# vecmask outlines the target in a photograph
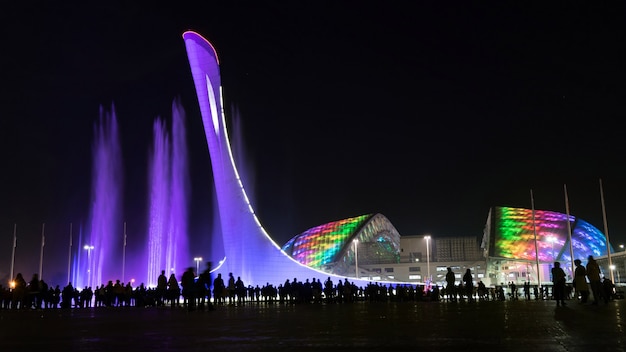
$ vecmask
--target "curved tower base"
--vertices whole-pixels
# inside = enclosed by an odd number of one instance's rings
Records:
[[[240,276],[246,285],[277,285],[283,283],[288,279],[296,278],[300,281],[313,278],[323,281],[329,277],[338,280],[344,278],[310,268],[297,262],[283,252],[262,227],[250,204],[233,159],[222,107],[221,83],[218,58],[214,49],[208,41],[195,32],[185,32],[183,36],[187,51],[198,100],[212,165],[222,236],[221,240],[215,236],[212,241],[214,247],[223,244],[223,248],[212,248],[212,253],[222,252],[219,258],[226,258],[218,271],[225,277],[232,272],[235,277]]]

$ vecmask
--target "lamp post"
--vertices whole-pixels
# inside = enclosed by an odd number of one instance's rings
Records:
[[[624,251],[624,244],[620,244],[619,247],[621,251]]]
[[[88,277],[87,284],[88,287],[91,287],[91,252],[94,248],[94,246],[92,245],[86,245],[83,247],[88,253],[88,268],[87,273]]]
[[[355,276],[358,280],[359,276],[358,261],[358,239],[356,239],[352,242],[354,243],[355,263]]]
[[[200,262],[204,259],[201,257],[195,257],[194,260],[196,263],[196,275],[199,275],[199,266]]]
[[[424,237],[426,241],[427,263],[427,277],[430,283],[430,260],[429,247],[430,239],[431,239],[430,235],[427,235]]]
[[[13,278],[14,271],[15,257],[16,243],[17,245],[16,236],[16,224],[14,224],[13,240],[12,255],[10,272],[10,276],[9,279],[11,280],[10,283],[12,285],[11,289],[15,288],[14,287],[14,276]]]
[[[620,273],[618,269],[617,272],[617,282],[613,283],[616,284],[614,283],[619,283],[621,282]],[[615,271],[616,269],[616,265],[610,265],[610,268],[611,272]]]
[[[43,278],[43,258],[44,254],[45,238],[45,224],[46,223],[42,224],[42,230],[41,245],[40,256],[39,275],[39,279],[42,280]]]
[[[126,222],[124,222],[124,229],[123,244],[122,263],[122,282],[125,282],[125,265],[126,259],[125,261],[126,255],[127,235],[126,226]]]

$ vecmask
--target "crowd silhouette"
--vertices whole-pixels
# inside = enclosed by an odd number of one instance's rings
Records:
[[[71,282],[62,288],[58,285],[51,287],[35,273],[28,283],[21,273],[17,274],[9,289],[0,285],[0,309],[59,309],[102,307],[159,307],[182,308],[189,310],[214,310],[218,306],[254,304],[321,304],[350,303],[358,301],[375,302],[444,301],[453,302],[462,302],[519,300],[518,286],[513,282],[488,288],[481,280],[474,285],[470,270],[466,271],[461,282],[456,286],[453,271],[449,267],[445,286],[417,284],[398,284],[371,282],[362,287],[346,279],[334,281],[328,276],[323,282],[317,278],[289,278],[277,285],[268,283],[262,286],[245,285],[241,278],[229,272],[225,282],[221,272],[212,277],[210,262],[202,273],[194,273],[193,268],[187,268],[179,280],[172,272],[167,278],[164,269],[159,276],[156,287],[147,287],[142,283],[134,288],[131,282],[111,281],[94,288],[86,287],[80,289],[73,286]],[[560,282],[551,293],[548,286],[532,287],[528,281],[523,284],[523,295],[526,300],[531,300],[531,290],[535,300],[557,300],[557,305],[565,305],[564,299],[577,299],[582,303],[586,302],[588,293],[583,290],[574,290],[579,283],[568,285]],[[603,278],[603,286],[593,286],[594,303],[600,299],[609,302],[614,286],[608,279]]]

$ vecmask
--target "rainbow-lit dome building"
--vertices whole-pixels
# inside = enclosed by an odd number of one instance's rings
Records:
[[[490,211],[484,233],[482,247],[487,258],[488,274],[492,282],[505,283],[511,281],[550,282],[550,269],[553,262],[557,261],[561,262],[561,266],[571,278],[572,269],[572,259],[579,259],[585,264],[589,255],[596,257],[606,256],[609,250],[613,253],[612,247],[607,243],[606,236],[594,226],[583,220],[574,216],[551,211],[506,207],[493,207]]]
[[[400,234],[385,216],[381,214],[369,214],[332,222],[311,228],[289,240],[282,248],[284,252],[300,263],[309,267],[333,274],[340,275],[346,275],[353,270],[355,263],[355,253],[358,253],[358,260],[361,264],[382,263],[400,263]]]

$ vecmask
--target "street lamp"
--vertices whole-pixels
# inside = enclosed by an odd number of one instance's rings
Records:
[[[621,283],[620,273],[618,269],[617,271],[617,282],[615,283]],[[615,271],[616,269],[616,265],[610,265],[610,268],[611,272]]]
[[[355,263],[355,275],[357,279],[359,278],[358,261],[358,239],[356,239],[352,242],[354,243]]]
[[[196,263],[196,274],[199,275],[199,266],[200,262],[204,259],[201,257],[195,257],[194,260]]]
[[[91,254],[90,254],[94,247],[93,245],[86,245],[83,247],[88,253],[88,268],[87,273],[88,277],[87,284],[88,287],[91,287]]]
[[[427,275],[429,282],[430,280],[430,260],[429,247],[430,239],[431,239],[430,235],[427,235],[424,237],[426,241],[427,260]]]
[[[624,244],[620,244],[619,247],[621,251],[624,251]]]

